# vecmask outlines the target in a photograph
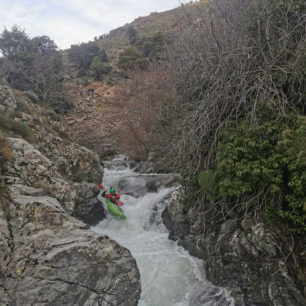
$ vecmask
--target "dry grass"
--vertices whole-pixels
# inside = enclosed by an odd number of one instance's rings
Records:
[[[3,163],[8,161],[14,158],[14,154],[11,149],[7,141],[3,135],[2,134],[1,129],[0,132],[0,165]]]

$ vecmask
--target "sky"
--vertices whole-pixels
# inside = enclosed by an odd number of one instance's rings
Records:
[[[180,2],[185,3],[190,1],[168,0],[0,0],[0,34],[5,27],[9,30],[14,24],[23,29],[31,37],[46,35],[50,37],[57,45],[61,49],[69,48],[71,44],[75,44],[88,41],[107,33],[112,30],[128,23],[141,16],[146,16],[153,12],[160,12],[172,9],[179,6]]]

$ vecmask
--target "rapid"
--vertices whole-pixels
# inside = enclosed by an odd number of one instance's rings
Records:
[[[175,242],[168,239],[168,232],[161,219],[161,213],[164,207],[166,198],[170,196],[175,188],[161,188],[155,193],[146,193],[139,197],[122,193],[118,187],[124,180],[145,180],[145,176],[135,172],[128,168],[116,168],[112,170],[106,168],[102,184],[107,190],[113,185],[121,194],[121,199],[124,203],[123,210],[127,217],[127,220],[118,220],[108,213],[107,218],[92,228],[95,232],[108,236],[130,250],[131,254],[135,258],[140,271],[142,292],[139,306],[235,306],[234,301],[224,288],[215,287],[206,280],[202,261],[192,256]],[[101,196],[98,198],[103,201]]]

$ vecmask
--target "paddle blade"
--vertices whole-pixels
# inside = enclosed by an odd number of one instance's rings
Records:
[[[117,201],[117,205],[119,206],[123,206],[124,204],[122,201],[118,200]]]

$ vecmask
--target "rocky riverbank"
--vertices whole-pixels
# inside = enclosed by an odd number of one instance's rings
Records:
[[[164,223],[170,231],[169,238],[177,241],[193,255],[204,260],[207,278],[214,284],[228,288],[236,300],[237,305],[251,306],[249,305],[299,306],[306,305],[305,295],[306,291],[305,273],[306,259],[305,244],[293,245],[292,240],[287,240],[286,235],[278,230],[249,218],[239,221],[233,219],[218,217],[200,207],[198,209],[190,208],[187,212],[179,201],[180,191],[175,191],[170,198],[162,215]]]
[[[65,134],[61,125],[56,119],[54,112],[47,110],[39,104],[35,104],[19,91],[15,91],[4,85],[0,85],[0,107],[4,120],[12,120],[30,129],[33,134],[30,140],[26,140],[17,133],[5,132],[11,136],[6,139],[14,156],[0,171],[0,182],[5,190],[2,194],[0,204],[0,305],[28,305],[32,304],[55,305],[137,305],[140,295],[140,275],[135,261],[129,251],[107,237],[98,235],[90,230],[88,224],[95,224],[104,217],[103,205],[96,199],[99,190],[96,186],[103,176],[103,169],[97,156],[89,150],[73,143]]]

